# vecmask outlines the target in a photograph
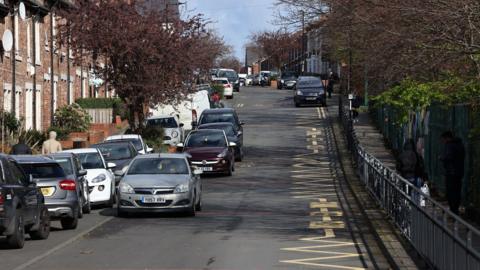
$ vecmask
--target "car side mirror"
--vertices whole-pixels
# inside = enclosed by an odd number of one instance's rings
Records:
[[[244,126],[245,124],[245,122],[240,122],[240,126]]]
[[[120,177],[124,176],[124,171],[122,170],[116,170],[114,173],[114,175]]]
[[[175,146],[179,149],[182,149],[186,146],[182,143],[179,143]]]
[[[36,186],[37,182],[37,181],[33,176],[32,174],[29,174],[29,185]]]
[[[111,162],[108,162],[107,165],[107,169],[112,169],[116,168],[116,164]]]
[[[83,176],[87,175],[87,170],[81,169],[83,170],[79,170],[78,174],[79,176]]]
[[[239,136],[243,135],[243,132],[242,131],[238,131],[237,134]]]
[[[179,124],[180,127],[184,127],[184,124],[182,123]]]
[[[229,145],[229,147],[235,147],[238,145],[236,143],[232,142],[230,142]]]
[[[146,152],[149,153],[153,153],[154,149],[150,147],[147,146]]]

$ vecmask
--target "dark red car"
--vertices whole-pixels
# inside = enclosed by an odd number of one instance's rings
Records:
[[[179,145],[183,150],[183,152],[191,155],[190,161],[192,165],[197,167],[205,173],[221,173],[231,176],[235,168],[235,163],[234,150],[236,144],[228,141],[226,134],[223,130],[215,130],[206,129],[193,131],[187,137],[185,145]]]

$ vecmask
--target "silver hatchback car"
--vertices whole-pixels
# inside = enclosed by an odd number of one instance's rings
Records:
[[[130,164],[119,184],[117,194],[117,212],[119,216],[124,216],[133,212],[185,212],[191,216],[195,216],[196,211],[201,211],[202,201],[202,185],[200,176],[201,171],[190,168],[186,154],[148,154],[147,155],[137,156]],[[117,176],[123,173],[121,171],[116,171]]]

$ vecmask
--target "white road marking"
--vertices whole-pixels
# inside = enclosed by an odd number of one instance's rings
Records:
[[[90,228],[73,237],[62,243],[50,249],[46,252],[40,255],[35,257],[15,268],[12,270],[21,270],[25,269],[35,263],[62,249],[83,237],[101,226],[114,218],[115,217],[108,217]]]

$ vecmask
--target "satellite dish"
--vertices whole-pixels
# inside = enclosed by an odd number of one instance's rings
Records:
[[[8,52],[12,50],[13,44],[13,36],[11,31],[7,29],[3,34],[2,41],[2,43],[4,50]]]
[[[18,12],[21,19],[24,20],[26,19],[26,13],[25,4],[22,2],[20,2],[19,5]]]

